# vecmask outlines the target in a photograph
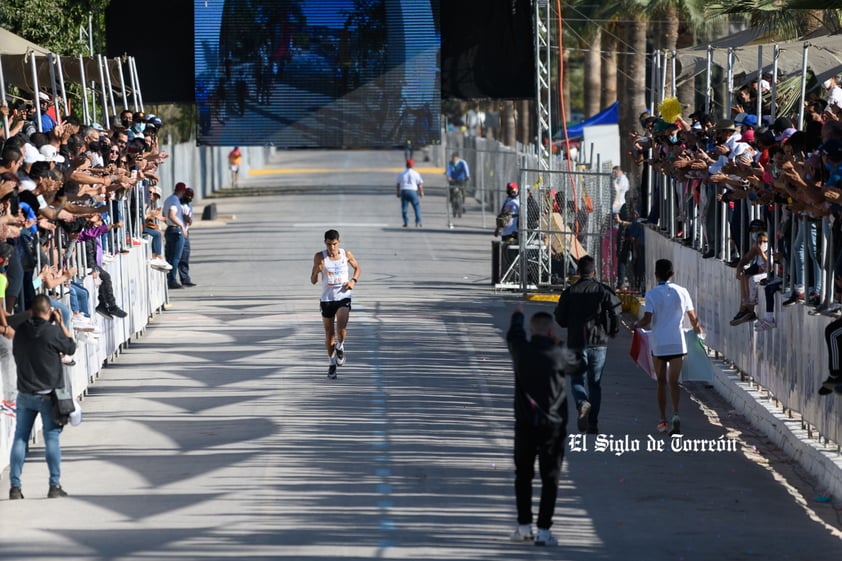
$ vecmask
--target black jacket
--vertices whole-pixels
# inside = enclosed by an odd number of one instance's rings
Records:
[[[17,370],[17,388],[19,392],[32,393],[64,387],[64,379],[60,353],[71,355],[75,352],[76,345],[72,338],[66,337],[59,326],[50,323],[40,318],[32,317],[18,327],[13,338],[13,353]]]
[[[512,357],[515,374],[515,395],[514,404],[516,424],[519,427],[534,427],[550,425],[561,428],[566,427],[568,416],[564,375],[573,375],[580,370],[580,362],[573,353],[556,344],[552,339],[542,336],[533,336],[531,340],[527,340],[522,313],[517,312],[512,315],[510,328],[507,334],[507,343]],[[536,407],[531,404],[530,397],[535,401]]]
[[[555,319],[561,327],[567,328],[568,337],[567,346],[573,349],[579,349],[589,346],[606,346],[609,336],[614,337],[619,331],[619,314],[621,310],[621,302],[610,288],[592,278],[582,278],[563,292],[555,310]]]

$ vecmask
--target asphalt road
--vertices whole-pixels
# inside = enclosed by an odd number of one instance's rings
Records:
[[[423,229],[402,228],[393,180],[403,161],[400,152],[282,152],[271,167],[297,172],[259,175],[242,182],[263,189],[262,196],[217,199],[220,213],[234,218],[192,229],[194,288],[172,292],[170,308],[103,373],[83,403],[85,422],[63,433],[63,484],[71,497],[48,502],[43,447],[34,445],[23,473],[25,501],[0,500],[0,559],[28,560],[326,559],[529,559],[679,561],[740,560],[838,560],[842,549],[842,523],[832,506],[815,502],[813,483],[708,388],[695,386],[683,394],[682,428],[688,440],[724,438],[736,447],[733,452],[674,452],[656,429],[655,385],[628,358],[630,336],[624,332],[610,346],[600,427],[615,449],[599,452],[590,436],[585,451],[568,448],[554,527],[562,545],[551,549],[509,543],[515,520],[512,459],[512,373],[503,338],[517,294],[495,293],[490,287],[490,227],[484,230],[476,203],[454,230],[447,229],[441,176],[418,162],[428,184]],[[346,342],[347,360],[335,381],[328,380],[317,288],[308,283],[313,254],[323,247],[323,232],[335,227],[362,266]],[[554,306],[550,303],[528,303],[527,313]],[[618,451],[619,443],[640,443],[637,451]]]

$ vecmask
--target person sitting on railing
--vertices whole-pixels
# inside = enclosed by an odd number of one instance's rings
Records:
[[[740,284],[741,305],[740,309],[730,323],[733,326],[758,319],[753,309],[757,302],[757,284],[765,277],[768,270],[768,260],[767,256],[768,246],[768,237],[765,231],[759,231],[750,249],[737,264],[736,271],[736,277]],[[761,229],[763,226],[762,221],[758,221]]]
[[[127,314],[116,303],[110,274],[102,266],[102,258],[103,252],[101,240],[101,236],[111,230],[123,227],[121,222],[105,225],[100,214],[93,214],[88,220],[87,226],[78,234],[77,241],[85,243],[88,264],[92,269],[92,275],[100,280],[98,295],[99,302],[96,308],[97,313],[108,319],[115,317],[124,318]]]

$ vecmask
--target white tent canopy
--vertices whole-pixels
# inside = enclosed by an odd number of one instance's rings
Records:
[[[823,36],[810,39],[770,43],[754,43],[758,38],[757,34],[744,32],[710,44],[713,65],[723,68],[728,68],[728,51],[730,47],[734,50],[733,75],[749,80],[756,76],[760,67],[763,73],[772,73],[774,65],[774,57],[775,45],[779,50],[777,65],[778,75],[789,76],[801,74],[805,44],[808,48],[808,65],[820,82],[832,75],[842,72],[842,34]],[[707,66],[708,45],[679,49],[676,55],[678,66],[677,82],[683,82],[705,71]],[[762,45],[762,60],[757,54]]]

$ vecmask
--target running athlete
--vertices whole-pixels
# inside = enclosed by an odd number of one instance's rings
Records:
[[[320,306],[325,332],[325,343],[329,358],[328,378],[337,379],[337,366],[342,366],[345,362],[344,343],[351,304],[352,290],[356,285],[361,272],[360,266],[350,251],[339,247],[340,236],[338,231],[332,229],[325,232],[325,243],[326,249],[316,253],[310,279],[312,284],[316,284],[321,274],[322,282],[322,292],[320,300]],[[354,270],[353,277],[349,273],[349,264]]]

